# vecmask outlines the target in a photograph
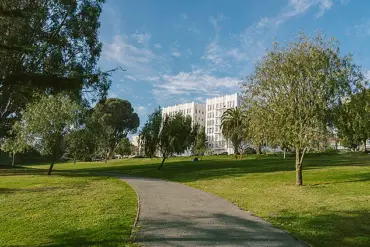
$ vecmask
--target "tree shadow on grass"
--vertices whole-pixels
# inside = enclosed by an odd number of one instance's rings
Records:
[[[255,173],[263,173],[282,172],[286,171],[294,173],[295,169],[295,161],[294,157],[283,158],[278,156],[250,156],[243,160],[237,160],[214,157],[214,159],[208,159],[197,162],[192,162],[190,156],[188,160],[168,159],[161,171],[156,168],[160,165],[148,160],[139,161],[134,159],[131,165],[129,160],[121,163],[103,163],[98,167],[90,167],[79,166],[75,169],[72,168],[67,170],[59,168],[57,163],[53,172],[54,175],[78,177],[83,176],[99,176],[121,174],[126,175],[159,178],[167,179],[180,182],[190,182],[194,181],[243,176]],[[352,155],[342,154],[340,155],[320,156],[308,155],[304,162],[304,170],[321,169],[328,167],[343,166],[370,166],[370,155],[360,155],[356,156]],[[23,175],[36,174],[40,175],[46,173],[46,169],[34,167],[33,168],[13,169],[6,171],[0,171],[0,176]],[[349,177],[343,177],[343,180],[353,181],[353,179]],[[362,179],[368,179],[368,176]]]
[[[57,174],[63,174],[67,176],[82,175],[93,175],[102,174],[110,175],[119,174],[167,179],[180,182],[190,182],[200,180],[204,180],[222,178],[243,176],[255,173],[263,173],[282,172],[286,171],[294,173],[295,169],[294,158],[283,159],[280,157],[268,157],[240,160],[224,159],[204,160],[197,162],[187,161],[169,160],[161,170],[157,170],[158,164],[146,163],[132,165],[125,163],[121,165],[107,166],[103,163],[101,167],[85,168],[73,171],[69,170],[59,170]],[[351,166],[356,165],[369,166],[370,162],[370,157],[365,156],[365,158],[355,159],[351,156],[341,155],[329,157],[308,157],[304,162],[304,170],[321,169],[328,167],[339,166]],[[352,180],[349,176],[342,178]],[[370,177],[366,176],[362,179],[367,179]]]
[[[122,229],[116,226],[116,229],[107,231],[107,228],[110,228],[108,223],[107,226],[103,226],[92,229],[66,229],[61,233],[46,235],[48,240],[35,245],[23,245],[29,247],[92,247],[90,246],[99,247],[121,247],[126,246],[132,241],[127,238],[129,233],[126,233],[126,240],[123,236]],[[5,245],[11,247],[19,247],[19,245]]]
[[[370,212],[365,210],[361,211],[331,211],[330,213],[310,215],[311,216],[303,215],[289,215],[289,211],[286,216],[279,216],[273,219],[273,222],[277,222],[280,227],[283,223],[287,224],[285,228],[289,231],[298,233],[297,236],[300,239],[305,240],[314,246],[332,246],[365,247],[370,246]],[[292,226],[288,225],[293,222],[299,223]]]

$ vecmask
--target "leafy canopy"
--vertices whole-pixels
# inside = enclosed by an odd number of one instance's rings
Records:
[[[286,46],[281,46],[277,43],[255,66],[255,71],[249,76],[244,84],[247,107],[257,112],[261,119],[254,124],[264,124],[269,139],[274,143],[279,144],[284,143],[296,150],[297,185],[302,184],[301,174],[302,162],[305,151],[326,133],[333,109],[343,97],[350,95],[363,85],[363,76],[359,68],[354,65],[350,56],[341,56],[338,43],[333,39],[327,40],[321,33],[314,37],[301,34],[296,40],[291,42]]]
[[[15,120],[19,119],[20,113],[25,106],[38,98],[34,98],[35,93],[47,95],[63,92],[72,95],[76,99],[95,100],[105,97],[110,86],[108,78],[110,72],[102,72],[97,63],[100,57],[102,45],[98,38],[100,25],[99,18],[104,0],[76,0],[66,1],[52,0],[48,1],[44,0],[2,0],[0,4],[0,64],[0,137],[5,135]]]
[[[223,136],[228,140],[230,140],[234,148],[234,152],[235,156],[238,153],[240,145],[245,139],[245,135],[247,119],[246,111],[242,108],[241,107],[237,107],[235,108],[231,108],[226,110],[223,114],[221,118],[221,128]]]
[[[43,96],[37,103],[29,104],[22,114],[22,119],[14,125],[14,131],[16,134],[17,142],[29,145],[35,148],[42,154],[50,156],[53,165],[54,161],[65,153],[66,145],[66,141],[65,136],[75,128],[77,124],[78,114],[80,107],[67,96],[59,94],[54,96]],[[49,172],[51,172],[52,166]]]
[[[109,98],[105,100],[98,103],[93,110],[91,119],[95,128],[95,130],[103,147],[108,152],[109,156],[113,155],[114,151],[121,140],[126,137],[130,133],[135,133],[139,125],[139,118],[137,114],[132,107],[129,101],[116,98]]]

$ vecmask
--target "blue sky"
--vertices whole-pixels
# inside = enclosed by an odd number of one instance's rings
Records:
[[[150,112],[159,105],[164,106],[191,101],[203,102],[206,98],[240,91],[239,82],[251,72],[255,63],[272,45],[274,41],[285,42],[292,39],[292,35],[302,31],[312,35],[319,29],[327,35],[338,39],[343,54],[352,53],[357,64],[363,67],[364,71],[370,78],[370,1],[365,0],[207,0],[108,0],[104,6],[101,18],[100,40],[104,43],[100,64],[105,70],[120,66],[128,71],[115,73],[112,78],[112,86],[108,96],[128,99],[139,114],[142,125]]]

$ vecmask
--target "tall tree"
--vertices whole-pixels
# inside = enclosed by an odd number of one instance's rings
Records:
[[[105,100],[98,103],[93,110],[92,116],[92,120],[95,124],[97,126],[96,131],[106,155],[106,159],[111,158],[114,153],[114,151],[121,140],[126,137],[130,133],[135,133],[139,124],[139,118],[137,114],[132,107],[129,101],[116,98],[110,98]]]
[[[66,142],[65,138],[67,134],[71,132],[76,125],[78,117],[79,106],[68,97],[63,95],[58,95],[54,96],[44,96],[37,103],[29,104],[23,113],[21,121],[17,122],[13,127],[18,143],[25,143],[35,148],[43,154],[50,156],[51,164],[48,171],[48,175],[51,174],[55,161],[63,155],[66,149]]]
[[[194,129],[192,125],[192,120],[190,116],[185,116],[180,113],[170,116],[166,114],[162,116],[161,108],[159,108],[150,115],[148,120],[140,134],[140,145],[143,149],[145,156],[153,157],[158,151],[162,157],[162,161],[158,169],[162,169],[165,160],[175,154],[181,154],[190,148],[194,143]]]
[[[256,65],[254,73],[250,75],[244,85],[247,99],[249,98],[248,104],[251,108],[261,112],[263,120],[268,128],[269,139],[278,144],[286,143],[296,151],[296,185],[302,185],[303,181],[302,177],[303,159],[308,148],[326,134],[332,110],[342,98],[351,94],[363,84],[363,76],[359,68],[354,65],[350,56],[341,56],[338,43],[334,39],[326,40],[324,36],[320,34],[314,37],[309,37],[301,33],[297,40],[291,42],[284,48],[277,43]]]
[[[73,0],[69,1],[49,0],[3,0],[0,4],[0,117],[0,137],[4,136],[16,119],[19,119],[21,110],[29,103],[33,102],[35,93],[50,94],[56,94],[60,92],[68,93],[76,99],[83,99],[95,100],[106,96],[110,83],[108,79],[109,71],[105,72],[101,71],[97,64],[101,53],[102,44],[98,39],[100,25],[99,18],[104,0]]]
[[[179,113],[173,116],[165,115],[164,114],[161,129],[159,136],[159,151],[162,156],[162,160],[161,164],[157,169],[161,169],[166,159],[171,156],[175,154],[180,154],[184,152],[192,146],[194,139],[193,140],[194,135],[192,133],[193,126],[192,125],[192,120],[190,116],[184,116],[183,114]]]
[[[239,107],[235,107],[237,108],[231,108],[226,110],[223,114],[221,118],[221,127],[222,133],[226,140],[231,141],[232,144],[234,149],[235,158],[237,158],[237,154],[239,151],[239,147],[245,138],[246,124],[247,117],[246,112],[243,108]]]
[[[158,149],[159,142],[159,138],[162,124],[162,111],[160,107],[153,112],[153,113],[148,116],[148,119],[140,133],[139,145],[145,155],[151,158],[155,156]]]

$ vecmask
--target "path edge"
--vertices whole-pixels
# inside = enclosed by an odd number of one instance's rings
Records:
[[[131,230],[130,236],[131,240],[133,240],[135,239],[135,235],[134,231],[136,227],[140,213],[140,198],[138,193],[135,187],[130,184],[130,183],[126,181],[124,176],[116,175],[115,177],[123,181],[131,187],[135,193],[137,198],[137,211],[136,216],[133,223]]]

